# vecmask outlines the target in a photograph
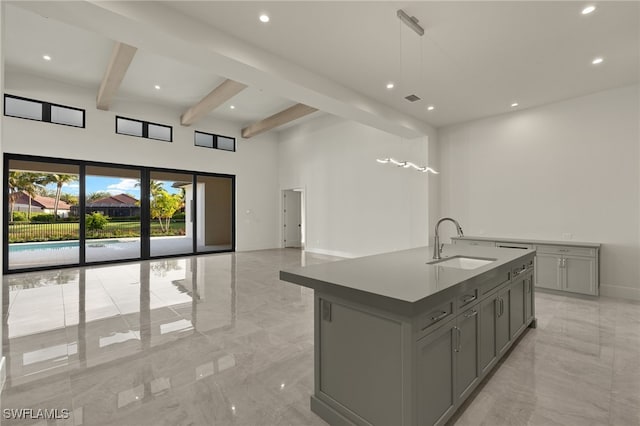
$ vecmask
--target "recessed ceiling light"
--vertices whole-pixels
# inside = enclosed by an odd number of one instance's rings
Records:
[[[162,88],[158,85],[156,85],[153,87],[157,90],[160,90]]]
[[[388,89],[392,89],[394,88],[394,84],[393,82],[389,82],[388,84],[387,82],[386,88]]]
[[[232,105],[231,104],[230,109],[235,109],[235,107],[236,106]]]
[[[603,62],[603,58],[601,57],[597,57],[592,60],[592,64],[595,65],[601,64]]]
[[[259,18],[262,23],[268,23],[270,21],[270,17],[266,14],[261,14]]]
[[[584,8],[581,13],[584,15],[586,15],[592,13],[594,10],[595,12],[596,7],[592,5],[591,5]]]
[[[516,102],[515,102],[511,104],[511,107],[516,107],[520,105]]]
[[[47,55],[43,55],[42,58],[47,61],[51,61],[52,57],[51,59],[51,56]]]
[[[430,111],[434,110],[436,108],[432,105],[431,105],[427,107],[427,110]]]

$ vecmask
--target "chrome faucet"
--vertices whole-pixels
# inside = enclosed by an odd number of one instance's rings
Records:
[[[440,245],[439,234],[438,229],[439,231],[439,225],[444,221],[450,221],[454,223],[457,229],[458,237],[464,237],[463,231],[459,223],[454,219],[447,217],[444,218],[440,219],[437,223],[435,227],[434,246],[434,254],[433,259],[441,259],[442,246]]]

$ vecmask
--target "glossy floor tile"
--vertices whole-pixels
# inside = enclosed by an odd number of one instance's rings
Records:
[[[70,419],[52,420],[0,420],[5,425],[327,425],[309,409],[309,397],[313,390],[313,291],[278,280],[278,270],[294,266],[332,261],[338,258],[286,249],[192,257],[4,276],[3,292],[3,350],[6,357],[8,378],[0,402],[0,409],[69,409]],[[462,425],[640,425],[640,304],[604,298],[589,300],[539,293],[535,296],[539,328],[528,332],[451,423]]]

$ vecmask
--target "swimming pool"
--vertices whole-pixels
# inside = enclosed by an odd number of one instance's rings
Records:
[[[30,243],[17,243],[9,244],[9,252],[14,253],[30,251],[59,250],[64,250],[79,249],[79,241],[65,241],[63,242],[52,242]],[[131,242],[135,241],[109,240],[96,240],[98,241],[87,240],[87,248],[96,247],[104,247],[113,244],[118,244]]]

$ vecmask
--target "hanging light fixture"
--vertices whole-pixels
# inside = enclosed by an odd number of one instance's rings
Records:
[[[382,159],[376,159],[377,162],[383,164],[391,164],[399,167],[406,168],[412,168],[418,171],[426,173],[429,172],[433,174],[440,174],[437,171],[427,166],[419,166],[412,162],[406,161],[399,161],[393,158],[386,158]]]
[[[399,161],[391,157],[379,159],[381,158],[376,159],[376,161],[381,164],[388,164],[407,169],[413,169],[420,172],[426,173],[439,174],[439,172],[428,166],[420,166],[410,161]],[[424,29],[419,25],[419,21],[416,17],[408,15],[404,10],[401,9],[397,10],[397,15],[401,22],[407,25],[412,30],[417,33],[420,38],[424,35]],[[411,102],[415,102],[421,99],[416,94],[412,94],[404,98]],[[400,74],[402,74],[402,30],[400,33],[400,63],[401,69]],[[420,47],[420,72],[422,72],[422,47]],[[430,110],[434,109],[430,106]]]

